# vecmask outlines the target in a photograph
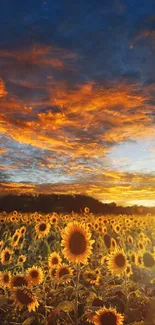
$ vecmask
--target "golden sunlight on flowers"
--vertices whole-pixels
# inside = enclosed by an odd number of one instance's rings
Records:
[[[28,282],[31,285],[37,285],[41,283],[43,281],[44,277],[43,271],[41,267],[36,266],[32,266],[32,267],[27,269],[26,274]]]
[[[61,263],[62,260],[60,256],[57,252],[53,252],[49,255],[48,260],[49,267],[52,267],[50,268],[57,266]]]
[[[93,324],[96,325],[123,325],[124,316],[122,314],[118,313],[117,313],[116,309],[112,308],[107,308],[105,307],[96,312],[96,314],[93,318]]]
[[[4,272],[0,272],[0,286],[5,287],[9,287],[10,277],[11,279],[11,273],[8,271],[2,271]]]
[[[29,312],[34,311],[38,308],[39,304],[39,303],[36,296],[32,294],[32,292],[27,288],[17,287],[19,288],[14,289],[12,294],[12,298],[14,301],[17,307],[21,310],[22,308],[27,307],[27,308]]]
[[[8,248],[6,246],[6,248],[2,250],[1,255],[1,261],[2,265],[6,265],[11,263],[12,257],[12,251]]]
[[[120,275],[124,273],[126,269],[127,265],[127,259],[125,253],[124,254],[123,250],[118,250],[118,249],[116,250],[111,252],[109,256],[108,254],[107,261],[107,265],[108,269],[112,274],[116,275]]]
[[[91,239],[91,233],[86,229],[82,227],[81,226],[78,222],[72,222],[74,223],[69,223],[65,229],[63,234],[62,235],[62,241],[61,245],[65,248],[63,248],[63,253],[66,259],[71,262],[76,263],[83,263],[83,264],[87,263],[87,258],[91,255],[92,251],[92,245],[95,241]]]
[[[39,239],[44,237],[49,233],[50,229],[50,223],[43,222],[40,222],[36,223],[36,224],[35,228],[37,236]]]

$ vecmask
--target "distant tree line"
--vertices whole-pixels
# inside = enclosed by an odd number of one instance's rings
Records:
[[[36,211],[44,213],[54,212],[61,213],[70,213],[73,211],[79,213],[83,211],[85,207],[88,207],[92,213],[101,214],[135,214],[144,215],[149,213],[151,214],[155,214],[155,207],[151,207],[137,206],[138,205],[124,207],[120,206],[117,206],[115,202],[113,202],[108,204],[99,202],[99,201],[91,197],[82,195],[63,195],[53,194],[47,195],[43,194],[35,195],[15,195],[9,194],[11,195],[0,196],[0,212],[4,211],[9,212],[16,210],[22,212],[36,212]]]

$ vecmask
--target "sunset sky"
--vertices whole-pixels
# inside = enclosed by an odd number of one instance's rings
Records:
[[[136,204],[150,206],[155,206],[155,0],[77,0],[31,0],[23,1],[1,0],[0,21],[0,173],[0,194],[13,193],[58,193],[85,194],[106,202],[115,202],[124,206]]]

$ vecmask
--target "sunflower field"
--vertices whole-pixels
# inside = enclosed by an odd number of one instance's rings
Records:
[[[34,213],[26,214],[15,211],[9,214],[3,212],[0,216],[0,325],[19,325],[17,324],[28,325],[119,325],[127,324],[134,325],[155,325],[155,217],[149,214],[145,216],[122,215],[116,216],[110,215],[94,215],[86,207],[82,213],[60,214],[55,213],[47,214]]]

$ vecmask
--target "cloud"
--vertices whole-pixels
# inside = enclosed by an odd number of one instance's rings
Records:
[[[51,193],[62,194],[80,194],[89,195],[94,197],[104,202],[111,202],[113,201],[124,206],[125,205],[136,204],[135,200],[135,196],[137,201],[138,202],[144,201],[147,206],[154,205],[155,195],[155,190],[154,185],[155,179],[155,175],[150,174],[142,175],[137,173],[133,174],[129,173],[122,173],[110,170],[109,172],[104,172],[102,176],[98,177],[98,181],[96,178],[92,182],[84,181],[80,183],[67,184],[61,184],[57,183],[53,184],[46,184],[24,183],[0,183],[1,194],[14,193],[19,194],[30,193],[37,194],[42,193],[47,194]],[[131,202],[134,201],[134,203]]]
[[[155,136],[154,121],[154,93],[155,89],[154,70],[155,63],[154,54],[154,16],[150,16],[150,5],[145,4],[146,14],[143,7],[139,13],[136,8],[131,20],[131,4],[126,4],[122,1],[99,1],[97,7],[95,1],[84,3],[80,0],[75,6],[70,6],[70,0],[64,6],[58,2],[52,5],[48,2],[45,7],[43,3],[35,1],[35,11],[24,5],[19,6],[20,17],[18,21],[8,13],[10,18],[9,23],[4,33],[0,48],[0,146],[0,169],[7,177],[8,183],[3,185],[3,190],[10,191],[19,187],[19,191],[24,191],[26,187],[33,192],[41,190],[49,188],[45,183],[50,183],[56,191],[75,191],[92,195],[102,199],[120,202],[122,197],[128,202],[134,197],[144,200],[144,191],[150,201],[154,197],[154,183],[144,174],[138,175],[124,173],[123,168],[116,170],[116,163],[113,164],[113,170],[109,169],[112,164],[109,154],[120,144],[139,143],[139,141],[148,141]],[[3,178],[0,174],[0,181],[3,182]],[[139,162],[141,157],[136,157]]]

